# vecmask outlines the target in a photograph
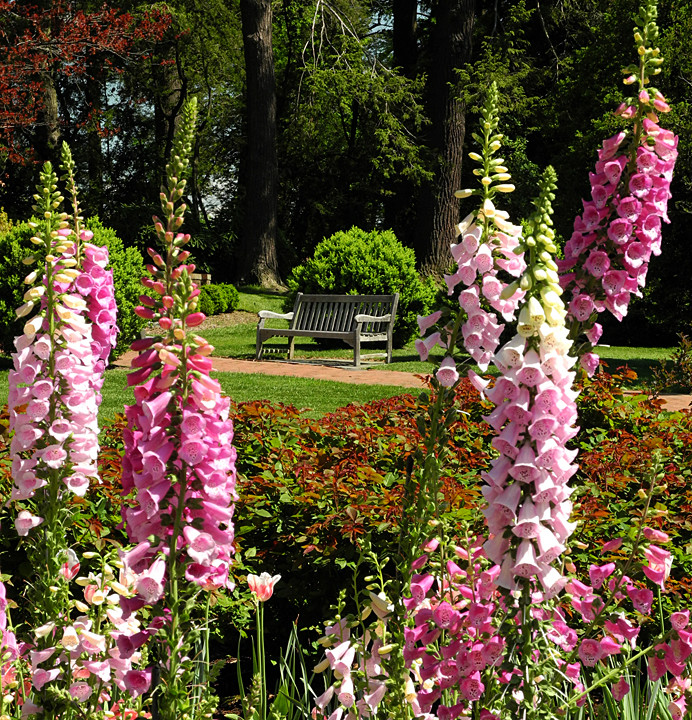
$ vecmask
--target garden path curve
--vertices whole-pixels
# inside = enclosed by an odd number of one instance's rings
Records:
[[[214,370],[224,372],[302,377],[319,380],[327,380],[355,384],[388,385],[415,388],[423,387],[425,384],[421,376],[412,373],[388,370],[372,369],[355,369],[353,365],[336,363],[331,364],[300,361],[285,362],[281,361],[268,361],[240,360],[231,358],[213,357]],[[117,367],[129,367],[131,359],[136,355],[132,352],[127,352],[112,364]]]
[[[280,361],[261,361],[214,357],[213,362],[215,371],[282,376],[291,376],[356,384],[389,385],[412,388],[425,387],[423,376],[412,373],[372,368],[355,370],[351,364],[327,364],[299,361],[288,362]],[[692,395],[662,395],[665,410],[674,411],[689,408],[692,401]],[[114,366],[128,368],[135,353],[127,352],[114,362]]]

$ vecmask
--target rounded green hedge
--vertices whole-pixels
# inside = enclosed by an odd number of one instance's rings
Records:
[[[208,284],[200,287],[200,292],[197,310],[202,312],[209,317],[220,313],[232,312],[237,308],[239,301],[239,294],[236,288],[230,284]]]
[[[212,314],[218,314],[225,311],[226,301],[226,295],[219,285],[213,284],[205,285],[205,290],[213,302],[214,310]]]
[[[225,292],[225,309],[222,311],[229,313],[235,311],[239,304],[239,291],[231,284],[226,283],[218,286]]]
[[[391,230],[368,232],[353,226],[348,232],[338,232],[318,243],[313,257],[293,269],[287,280],[289,291],[284,302],[285,310],[292,309],[297,293],[356,294],[388,294],[399,293],[399,302],[394,330],[394,346],[400,347],[406,344],[417,331],[417,315],[428,315],[435,298],[436,288],[433,279],[423,281],[416,271],[414,250],[402,246]]]
[[[205,316],[213,316],[216,312],[216,305],[212,293],[209,292],[210,285],[205,285],[200,287],[200,290],[198,298],[197,311],[204,313]]]

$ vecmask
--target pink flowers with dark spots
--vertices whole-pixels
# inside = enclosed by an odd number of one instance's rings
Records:
[[[122,483],[125,493],[134,492],[134,503],[123,511],[128,535],[137,545],[136,552],[123,554],[126,567],[138,575],[135,586],[143,603],[156,604],[170,592],[177,593],[177,578],[170,578],[171,568],[184,568],[181,575],[198,590],[231,586],[228,570],[233,550],[232,516],[235,497],[235,450],[232,446],[233,428],[229,415],[229,398],[222,396],[219,382],[211,377],[212,364],[209,356],[213,349],[202,337],[190,334],[189,327],[198,325],[205,317],[196,311],[198,291],[190,277],[195,267],[186,263],[190,253],[182,249],[190,236],[179,233],[184,205],[177,214],[171,209],[183,194],[186,144],[191,141],[194,111],[190,105],[186,122],[187,139],[178,138],[180,153],[168,168],[170,185],[168,199],[162,202],[167,226],[155,218],[155,229],[165,251],[163,256],[150,248],[151,263],[143,283],[151,294],[140,296],[139,315],[156,321],[160,335],[135,341],[132,348],[138,351],[127,383],[134,387],[135,404],[125,408],[129,426],[124,434],[125,452]]]
[[[233,435],[232,424],[228,417],[229,400],[221,396],[218,382],[198,370],[187,370],[195,360],[204,356],[181,346],[157,343],[153,353],[148,349],[139,355],[145,368],[160,364],[162,369],[135,390],[136,404],[125,409],[130,426],[125,434],[126,452],[122,484],[126,490],[135,489],[137,505],[124,511],[128,532],[133,542],[142,543],[153,535],[165,543],[173,531],[173,520],[177,515],[181,521],[181,539],[187,564],[186,577],[199,585],[225,586],[228,581],[228,566],[232,553],[233,530],[231,520],[235,490],[234,469],[235,451],[231,445]],[[142,595],[149,601],[158,600],[160,593]],[[169,355],[179,359],[179,363],[169,363]],[[152,552],[165,546],[160,544],[152,548]]]
[[[645,283],[650,257],[661,253],[661,221],[668,222],[667,203],[670,196],[670,184],[677,155],[677,137],[663,128],[651,117],[641,117],[652,102],[647,92],[639,95],[640,110],[635,121],[635,141],[629,150],[623,150],[626,133],[622,132],[604,141],[594,173],[590,174],[592,200],[584,202],[584,211],[575,219],[573,235],[565,245],[564,260],[558,262],[563,273],[562,285],[572,298],[568,303],[569,320],[578,326],[592,344],[597,343],[588,335],[597,315],[606,310],[620,320],[626,315],[631,296],[640,296]],[[592,354],[591,359],[581,365],[591,376],[598,366],[596,355]],[[658,108],[668,108],[659,92]]]
[[[519,240],[521,228],[510,223],[508,213],[495,207],[493,200],[497,193],[511,192],[515,187],[506,183],[510,177],[500,158],[493,161],[494,180],[501,184],[493,184],[493,178],[487,177],[482,192],[483,202],[480,210],[467,216],[457,227],[458,242],[451,246],[451,254],[455,264],[455,271],[443,276],[450,296],[458,293],[459,306],[466,315],[464,322],[459,324],[462,315],[458,314],[454,322],[450,322],[449,312],[438,311],[426,317],[418,317],[421,339],[416,341],[416,347],[422,360],[426,360],[432,348],[436,345],[449,349],[449,354],[436,374],[437,381],[444,387],[452,387],[459,380],[452,354],[460,333],[467,351],[483,371],[487,368],[498,345],[505,322],[511,322],[524,292],[506,278],[519,278],[526,267]],[[499,151],[501,135],[494,136],[486,127],[487,158]],[[466,190],[457,192],[457,197],[465,197],[482,191]],[[483,162],[479,155],[472,153],[472,159]],[[503,321],[498,320],[497,314],[502,315]]]
[[[47,484],[51,472],[58,471],[62,474],[63,490],[82,497],[88,488],[90,479],[97,476],[96,464],[98,448],[97,406],[107,358],[114,340],[115,325],[111,329],[108,349],[97,349],[94,332],[98,335],[89,307],[95,288],[92,282],[83,283],[87,272],[74,267],[77,244],[70,239],[70,234],[61,231],[42,280],[52,286],[49,293],[41,293],[41,310],[25,325],[25,333],[14,341],[18,352],[13,354],[14,369],[10,374],[10,428],[15,431],[11,446],[15,482],[12,494],[13,500],[26,501]],[[92,246],[86,255],[97,253],[101,263],[107,263],[108,251]],[[99,266],[104,274],[101,288],[112,295],[112,278]],[[115,319],[115,308],[113,303],[108,310]]]
[[[518,333],[495,352],[494,362],[503,375],[485,394],[497,407],[486,419],[499,435],[491,442],[500,455],[491,464],[491,470],[483,475],[486,482],[483,492],[488,504],[484,512],[490,536],[484,546],[486,555],[502,569],[496,584],[509,590],[516,589],[518,580],[537,579],[548,598],[560,591],[566,581],[555,566],[573,529],[569,519],[572,507],[567,482],[575,472],[574,453],[564,446],[576,433],[576,393],[570,388],[575,374],[570,370],[575,360],[567,355],[571,346],[563,322],[565,312],[554,275],[529,266],[524,276],[531,276],[532,293],[519,312]],[[550,227],[549,214],[535,216],[534,227]],[[549,236],[543,234],[542,257],[548,258]],[[553,180],[546,180],[543,198],[551,191]],[[536,203],[540,210],[543,199]]]
[[[117,310],[115,299],[112,269],[106,269],[109,257],[107,248],[96,246],[88,242],[94,236],[91,231],[82,231],[84,260],[83,273],[75,282],[76,290],[87,300],[87,314],[92,323],[92,351],[95,358],[96,376],[101,381],[95,383],[94,387],[99,405],[101,400],[100,392],[104,373],[111,351],[116,346],[118,330],[116,323]]]

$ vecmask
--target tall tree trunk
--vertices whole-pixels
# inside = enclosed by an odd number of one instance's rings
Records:
[[[180,60],[177,39],[166,46],[160,62],[154,64],[154,75],[156,86],[156,94],[154,110],[154,124],[156,143],[159,156],[161,182],[165,184],[165,166],[169,159],[175,134],[180,118],[180,113],[187,98],[187,80],[184,75]]]
[[[272,49],[272,23],[271,0],[240,0],[246,74],[247,143],[243,158],[245,185],[245,219],[240,245],[240,255],[237,273],[238,280],[258,283],[264,287],[275,287],[280,284],[276,244],[278,176],[275,79]]]
[[[466,107],[459,97],[456,71],[471,60],[473,31],[475,12],[475,0],[438,0],[433,7],[434,22],[430,40],[431,71],[428,76],[427,94],[431,124],[429,137],[431,150],[436,156],[435,178],[431,194],[422,207],[423,228],[420,234],[417,254],[423,274],[441,275],[450,265],[449,246],[455,239],[455,226],[459,221],[459,202],[453,193],[460,188],[465,126]]]
[[[418,0],[392,0],[392,38],[393,64],[406,78],[414,79],[418,72],[418,41],[417,37],[418,19]],[[390,195],[384,199],[384,221],[386,226],[392,228],[396,236],[405,246],[412,247],[415,243],[418,206],[416,199],[419,188],[410,179],[403,177],[393,177],[390,182]]]
[[[53,165],[55,171],[58,172],[60,153],[60,145],[62,138],[59,119],[58,100],[54,75],[49,68],[39,73],[41,87],[40,94],[40,109],[37,115],[37,125],[34,145],[40,162],[50,161]]]
[[[37,70],[36,78],[39,82],[40,89],[36,127],[34,139],[34,147],[41,163],[50,161],[56,173],[59,173],[60,146],[62,139],[62,134],[60,126],[59,107],[55,73],[49,58],[45,55]],[[41,31],[48,39],[54,36],[50,12],[50,0],[39,0],[36,4],[41,15],[40,24]]]
[[[413,79],[417,76],[419,55],[417,33],[418,0],[393,0],[393,25],[392,30],[393,64],[405,77]],[[391,194],[384,201],[384,220],[386,227],[392,228],[397,238],[406,246],[413,247],[416,239],[418,204],[417,199],[420,189],[412,180],[404,177],[393,177],[390,183]]]

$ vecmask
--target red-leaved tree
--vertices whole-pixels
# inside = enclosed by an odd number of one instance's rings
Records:
[[[65,0],[40,0],[35,4],[12,0],[0,0],[0,156],[8,163],[23,163],[51,159],[61,140],[62,130],[69,108],[59,103],[57,87],[60,80],[78,80],[83,86],[82,96],[89,105],[90,129],[96,138],[100,133],[98,93],[93,92],[94,84],[103,88],[109,74],[121,70],[128,61],[145,58],[153,43],[162,38],[170,24],[170,16],[165,9],[153,8],[136,16],[105,5],[99,10],[88,12],[78,8],[78,3]]]

